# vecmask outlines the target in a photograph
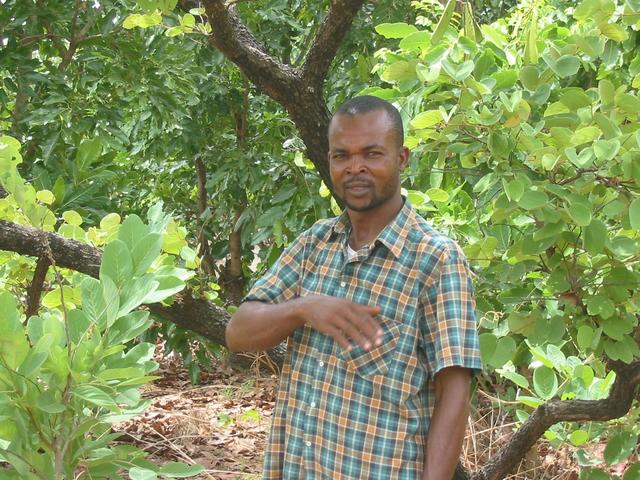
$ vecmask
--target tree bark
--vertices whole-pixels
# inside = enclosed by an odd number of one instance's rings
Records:
[[[0,250],[10,251],[29,256],[40,256],[43,239],[43,234],[50,246],[52,259],[58,267],[66,268],[98,278],[102,252],[89,245],[73,240],[67,239],[54,233],[45,232],[32,228],[5,221],[0,220]],[[225,329],[230,317],[229,313],[223,308],[203,299],[194,297],[189,291],[176,295],[173,305],[165,306],[159,303],[150,305],[150,310],[159,317],[174,323],[178,326],[199,334],[212,341],[221,345],[225,345]],[[282,345],[269,351],[269,355],[277,364],[281,364],[283,360],[285,349]]]

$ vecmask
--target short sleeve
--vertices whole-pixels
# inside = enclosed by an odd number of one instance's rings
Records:
[[[304,246],[306,241],[307,231],[295,239],[284,251],[278,259],[261,278],[257,280],[243,300],[243,301],[260,301],[274,304],[289,301],[297,296],[304,254]]]
[[[422,298],[426,324],[424,335],[425,348],[430,372],[432,376],[444,368],[454,366],[464,367],[479,372],[482,368],[480,353],[472,283],[468,266],[463,253],[457,244],[451,242],[443,252],[432,283],[427,287]]]

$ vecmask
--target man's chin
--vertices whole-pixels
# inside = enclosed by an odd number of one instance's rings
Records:
[[[360,202],[348,201],[344,201],[344,203],[349,210],[357,212],[364,212],[372,210],[379,206],[379,203],[374,200]]]

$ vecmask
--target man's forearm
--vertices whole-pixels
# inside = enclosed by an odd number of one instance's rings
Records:
[[[455,367],[451,367],[441,371],[436,379],[437,396],[433,414],[429,427],[426,445],[423,480],[451,480],[458,462],[466,430],[466,426],[469,413],[469,389],[470,375],[467,369]]]
[[[297,328],[304,324],[304,318],[297,304],[298,299],[279,304],[271,304],[254,301],[243,303],[233,315],[226,329],[226,345],[232,351],[257,351],[266,350],[279,344],[285,339]]]

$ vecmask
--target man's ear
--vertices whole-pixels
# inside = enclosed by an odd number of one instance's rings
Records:
[[[399,154],[400,159],[399,163],[399,167],[400,171],[403,171],[407,165],[409,160],[410,152],[410,151],[407,147],[403,146],[400,151]]]

